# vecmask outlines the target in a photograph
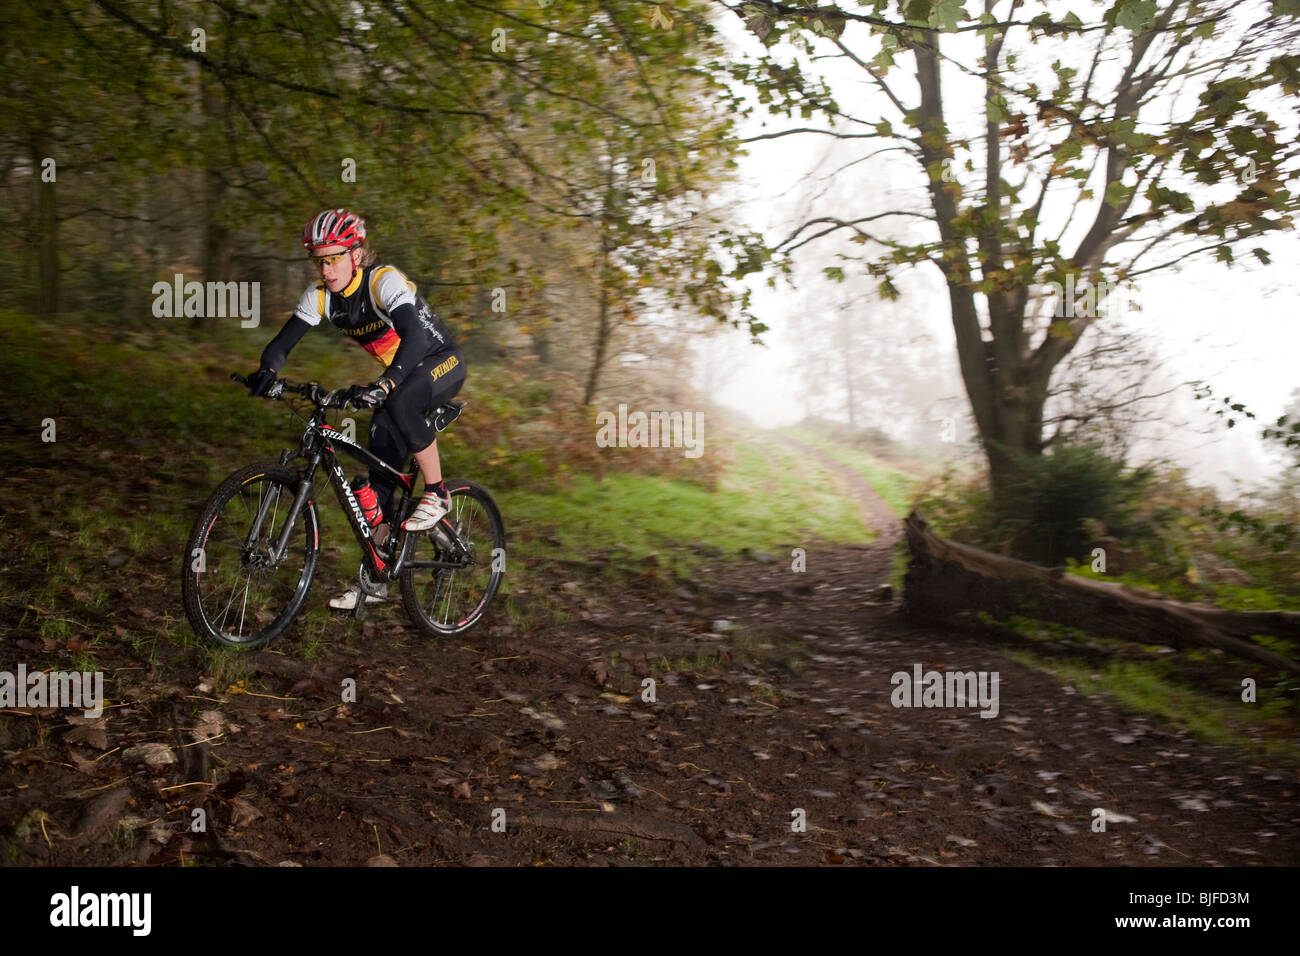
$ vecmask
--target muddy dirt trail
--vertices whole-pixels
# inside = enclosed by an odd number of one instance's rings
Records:
[[[881,534],[867,546],[826,548],[807,542],[802,572],[789,552],[706,566],[684,586],[646,579],[612,591],[586,571],[520,569],[515,592],[559,594],[569,622],[527,627],[499,619],[463,640],[432,645],[417,634],[398,605],[384,606],[358,627],[342,621],[313,659],[291,634],[268,650],[241,656],[243,684],[204,673],[206,657],[195,648],[158,648],[144,661],[125,643],[102,651],[114,706],[100,721],[69,721],[65,712],[5,713],[0,719],[0,828],[12,863],[462,864],[959,865],[1293,865],[1300,861],[1299,773],[1295,767],[1269,767],[1081,694],[1011,660],[986,639],[907,623],[880,586],[886,580],[899,523],[860,476],[829,461]],[[999,676],[996,708],[895,707],[891,675],[921,671],[972,671]],[[129,602],[175,615],[177,598],[166,581]],[[347,681],[355,681],[356,702],[340,702]],[[1105,832],[1093,830],[1099,809],[1107,816]]]

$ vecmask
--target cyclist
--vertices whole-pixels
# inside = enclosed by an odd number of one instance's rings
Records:
[[[348,391],[355,405],[375,409],[369,432],[369,450],[400,471],[413,454],[426,484],[415,512],[402,525],[407,532],[431,529],[450,509],[449,495],[443,483],[435,431],[425,420],[426,413],[457,395],[465,380],[465,363],[447,327],[416,292],[416,285],[392,265],[374,265],[374,252],[367,246],[364,220],[344,208],[320,212],[304,226],[301,241],[322,279],[306,290],[291,317],[263,351],[259,370],[247,378],[251,395],[265,395],[300,338],[325,317],[385,366],[384,374],[372,383],[355,385]],[[376,467],[369,470],[368,483],[352,485],[369,521],[376,529],[391,511],[396,482],[391,474]],[[331,608],[352,610],[360,598],[360,588],[355,586],[328,603]],[[367,595],[367,603],[385,599]]]

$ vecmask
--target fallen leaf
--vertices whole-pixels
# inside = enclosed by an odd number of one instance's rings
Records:
[[[176,763],[176,756],[170,747],[161,743],[143,743],[132,747],[123,752],[123,758],[129,762],[141,763],[154,768]]]
[[[105,727],[100,723],[73,727],[64,737],[66,743],[84,743],[101,751],[107,750],[107,736]]]
[[[231,826],[237,828],[246,826],[264,815],[244,798],[235,798],[230,801],[232,811]]]
[[[549,771],[557,769],[560,765],[560,759],[551,753],[544,753],[533,762],[537,769],[544,771]]]
[[[88,775],[95,776],[100,768],[100,764],[82,757],[69,748],[68,755],[77,770]]]
[[[221,732],[224,719],[221,713],[216,710],[208,710],[200,713],[195,726],[191,731],[191,735],[194,740],[202,740],[217,736]]]

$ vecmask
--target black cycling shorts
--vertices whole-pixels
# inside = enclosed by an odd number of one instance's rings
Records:
[[[409,456],[430,447],[437,435],[436,430],[426,422],[426,415],[455,396],[463,386],[466,377],[464,360],[458,350],[424,358],[388,397],[371,418],[369,445],[371,451],[394,468],[402,470]],[[381,506],[387,513],[396,481],[380,469],[370,470],[370,481],[378,494]]]

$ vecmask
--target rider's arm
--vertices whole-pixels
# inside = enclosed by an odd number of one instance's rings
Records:
[[[289,319],[267,346],[261,356],[261,367],[277,371],[282,369],[289,353],[312,326],[296,315]]]
[[[288,355],[309,329],[320,323],[325,303],[325,291],[322,285],[314,285],[305,291],[291,317],[264,350],[261,360],[261,367],[278,371],[282,369]]]

